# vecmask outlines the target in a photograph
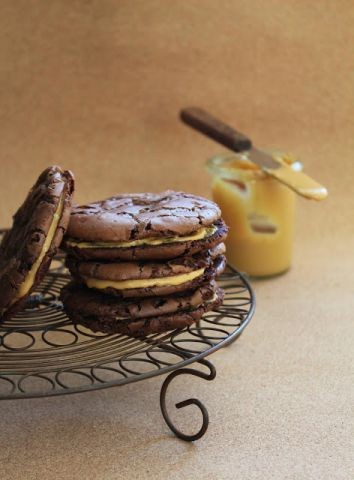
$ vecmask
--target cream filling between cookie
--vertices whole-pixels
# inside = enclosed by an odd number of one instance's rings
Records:
[[[36,275],[45,256],[51,246],[52,241],[55,235],[62,213],[64,205],[64,193],[60,199],[57,209],[54,214],[53,218],[39,256],[32,266],[25,279],[20,286],[15,298],[12,303],[27,295],[34,283]]]
[[[143,245],[159,245],[179,242],[192,241],[199,240],[205,238],[214,234],[217,230],[217,226],[212,226],[208,227],[204,227],[189,235],[181,236],[174,236],[162,238],[151,237],[149,238],[135,240],[131,241],[117,242],[82,242],[72,239],[68,239],[66,242],[67,246],[81,248],[85,249],[90,248],[125,248],[138,246]]]
[[[122,280],[117,281],[111,280],[104,280],[91,277],[84,277],[85,282],[88,287],[91,288],[101,289],[112,288],[119,290],[138,288],[143,288],[163,286],[176,286],[193,280],[203,275],[205,268],[202,268],[189,273],[176,275],[168,277],[144,279]]]

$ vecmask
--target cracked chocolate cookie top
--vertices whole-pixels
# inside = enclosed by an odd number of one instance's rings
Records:
[[[12,228],[6,232],[0,245],[0,308],[5,314],[16,309],[44,276],[52,258],[60,244],[69,221],[71,206],[71,198],[74,187],[74,178],[70,171],[63,171],[59,166],[52,166],[43,171],[27,196],[24,202],[14,216]]]
[[[180,236],[187,235],[212,224],[221,217],[220,208],[213,202],[204,198],[182,192],[166,191],[159,194],[148,193],[119,195],[103,201],[93,203],[83,206],[78,206],[73,209],[67,233],[68,237],[92,242],[97,241],[120,242],[153,237]]]

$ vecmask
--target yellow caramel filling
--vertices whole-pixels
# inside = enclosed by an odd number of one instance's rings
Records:
[[[56,211],[53,216],[52,222],[49,229],[41,251],[39,256],[32,266],[25,279],[20,286],[15,298],[12,303],[13,303],[24,296],[27,295],[34,283],[37,273],[44,258],[46,254],[50,248],[51,244],[56,232],[61,216],[63,210],[64,202],[64,194],[60,200]]]
[[[108,288],[112,288],[120,290],[124,289],[143,288],[161,286],[176,286],[188,282],[197,278],[203,274],[206,268],[202,268],[186,274],[181,274],[168,277],[145,279],[121,280],[117,281],[111,280],[105,280],[89,277],[85,278],[86,285],[90,288],[103,289]]]
[[[122,248],[133,247],[143,245],[158,245],[178,242],[193,241],[202,239],[211,235],[217,230],[217,227],[213,226],[209,227],[204,227],[189,235],[183,236],[176,236],[161,238],[152,238],[139,239],[131,241],[115,242],[82,242],[71,239],[67,240],[66,244],[71,247],[86,248]]]

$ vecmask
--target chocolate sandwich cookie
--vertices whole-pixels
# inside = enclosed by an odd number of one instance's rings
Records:
[[[214,309],[222,303],[223,297],[223,291],[213,282],[207,283],[196,289],[183,294],[140,299],[121,299],[92,290],[72,282],[62,289],[61,296],[66,313],[73,322],[81,324],[95,331],[110,333],[120,333],[137,337],[170,330],[183,328],[197,321],[207,311]]]
[[[210,249],[225,240],[227,233],[227,227],[221,218],[220,208],[213,202],[204,198],[181,192],[167,191],[160,194],[149,193],[120,195],[106,200],[75,208],[73,210],[64,246],[70,255],[82,259],[112,260],[116,259],[127,260],[152,260],[169,259],[184,255],[191,255],[200,251]]]
[[[2,315],[8,317],[22,305],[27,297],[39,283],[49,267],[52,258],[55,254],[61,242],[69,222],[71,207],[71,199],[74,188],[74,177],[70,171],[63,171],[59,166],[52,166],[43,171],[22,205],[14,216],[12,228],[6,233],[0,245],[0,310]]]
[[[167,295],[196,288],[216,276],[225,267],[225,257],[219,254],[214,260],[208,251],[202,254],[180,257],[163,262],[154,261],[148,262],[111,262],[107,263],[91,261],[79,261],[72,257],[67,257],[67,266],[76,281],[85,285],[90,288],[112,295],[120,297],[143,297]]]

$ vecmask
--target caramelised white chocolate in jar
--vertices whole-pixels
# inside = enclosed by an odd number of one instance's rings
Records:
[[[228,263],[238,269],[252,276],[268,276],[285,272],[291,265],[294,224],[295,196],[294,192],[282,184],[263,173],[259,167],[248,160],[246,154],[236,154],[231,156],[217,156],[208,160],[207,167],[212,176],[212,187],[213,199],[221,208],[223,217],[230,229],[226,242]],[[302,170],[302,164],[289,155],[272,152],[274,157],[284,163],[291,165],[294,170]]]

